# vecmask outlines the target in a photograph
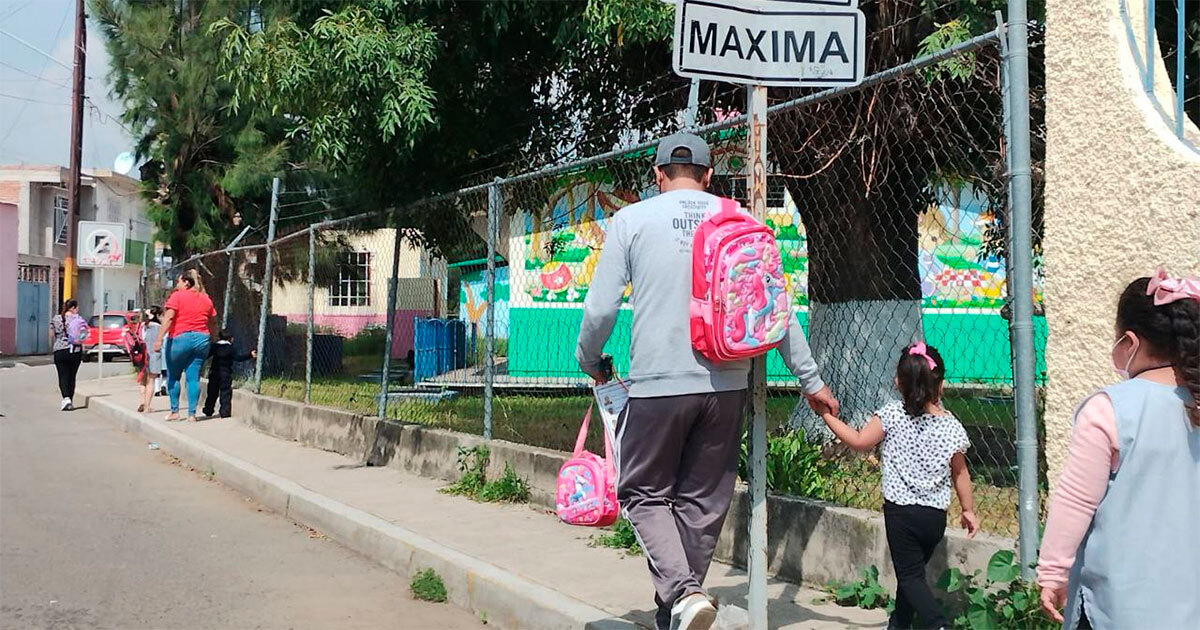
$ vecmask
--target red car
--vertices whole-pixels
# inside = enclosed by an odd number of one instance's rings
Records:
[[[106,361],[111,357],[125,356],[126,339],[132,337],[137,334],[137,326],[134,312],[106,312],[103,316],[103,327],[100,316],[92,316],[88,321],[89,331],[84,346],[84,360],[89,361],[94,360],[101,350],[101,341]]]

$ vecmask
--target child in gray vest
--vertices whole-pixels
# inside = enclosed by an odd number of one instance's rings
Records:
[[[972,538],[980,525],[974,513],[973,490],[965,456],[970,444],[965,430],[956,417],[942,406],[946,368],[940,352],[924,343],[915,343],[903,351],[897,365],[896,383],[901,399],[887,403],[858,431],[828,412],[822,414],[825,423],[843,444],[857,451],[868,451],[881,443],[883,509],[886,535],[897,581],[897,595],[888,628],[942,628],[950,625],[926,578],[926,567],[945,533],[952,486],[962,508],[961,523]]]
[[[1051,497],[1037,571],[1043,610],[1066,628],[1200,628],[1200,547],[1194,534],[1200,521],[1200,278],[1170,278],[1160,269],[1154,276],[1137,279],[1121,294],[1116,315],[1116,339],[1111,351],[1114,369],[1123,381],[1088,397],[1077,409],[1067,460]]]

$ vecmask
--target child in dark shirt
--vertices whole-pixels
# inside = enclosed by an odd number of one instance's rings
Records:
[[[212,417],[219,398],[219,406],[220,417],[228,419],[231,415],[232,383],[234,364],[256,358],[256,352],[252,350],[247,353],[238,353],[233,343],[233,337],[226,329],[219,332],[218,341],[210,346],[209,357],[211,361],[208,379],[208,387],[203,412],[205,416]]]

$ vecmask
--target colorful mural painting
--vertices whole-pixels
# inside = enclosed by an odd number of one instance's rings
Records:
[[[468,335],[471,325],[476,325],[478,334],[482,335],[486,317],[486,299],[487,291],[485,271],[481,270],[463,273],[460,277],[459,308],[459,318],[468,324]],[[496,268],[496,303],[494,308],[495,320],[495,334],[498,339],[507,339],[509,335],[509,268],[505,266]]]
[[[1005,298],[1006,269],[1003,259],[982,250],[985,230],[995,218],[986,199],[965,188],[941,193],[920,218],[917,262],[920,274],[923,306],[929,308],[1001,308]],[[565,191],[551,202],[549,215],[539,220],[528,213],[525,218],[523,291],[535,303],[579,304],[584,301],[603,244],[609,218],[620,207],[638,200],[634,192],[615,192],[602,185],[588,183]],[[807,275],[808,261],[807,237],[798,211],[790,196],[785,194],[783,207],[768,208],[766,222],[773,228],[782,255],[789,293],[800,308],[808,305]],[[1041,282],[1037,282],[1036,302],[1041,303]]]

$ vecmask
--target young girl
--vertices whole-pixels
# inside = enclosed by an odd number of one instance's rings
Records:
[[[153,344],[159,333],[160,327],[160,316],[163,310],[158,306],[152,306],[145,311],[143,324],[141,330],[142,340],[146,347],[146,368],[139,373],[140,401],[138,412],[150,412],[152,400],[157,388],[157,382],[161,371],[162,361],[161,352],[153,351]]]
[[[1088,397],[1077,409],[1067,460],[1051,498],[1037,572],[1043,610],[1068,628],[1200,628],[1200,546],[1194,537],[1200,518],[1200,278],[1169,278],[1161,269],[1155,276],[1137,279],[1121,294],[1116,313],[1116,340],[1111,351],[1113,367],[1124,381]]]
[[[970,443],[960,422],[940,405],[944,384],[945,365],[938,351],[922,342],[906,347],[898,361],[896,383],[902,400],[887,403],[858,431],[828,412],[822,417],[838,439],[856,451],[868,451],[881,442],[883,506],[887,539],[898,584],[895,607],[888,628],[910,628],[916,615],[921,628],[948,628],[949,623],[925,578],[927,564],[945,531],[952,483],[962,508],[961,524],[972,538],[979,527],[973,511],[972,486],[964,455]]]

